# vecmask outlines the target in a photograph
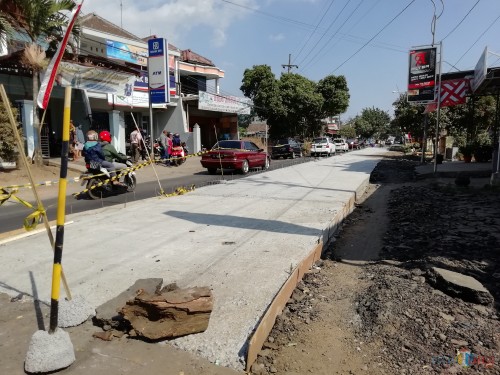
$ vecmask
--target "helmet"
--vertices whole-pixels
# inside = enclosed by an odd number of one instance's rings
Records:
[[[98,135],[95,131],[91,130],[88,132],[87,133],[87,139],[90,141],[97,141],[98,139]]]
[[[105,141],[109,143],[111,143],[111,136],[109,132],[110,131],[101,131],[99,134],[99,139],[100,137],[101,141]]]

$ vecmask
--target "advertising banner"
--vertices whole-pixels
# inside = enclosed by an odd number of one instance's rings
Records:
[[[251,100],[247,98],[238,97],[232,96],[226,96],[211,94],[203,91],[199,91],[198,109],[222,112],[244,114],[250,114],[250,108],[252,104]]]
[[[434,100],[436,81],[436,57],[437,47],[428,47],[426,48],[414,49],[409,52],[409,64],[408,93],[407,97],[409,102],[430,102]]]
[[[148,52],[146,49],[128,44],[111,40],[106,40],[106,49],[107,57],[121,60],[133,63],[144,66],[147,66],[147,62]]]
[[[148,65],[148,70],[149,90],[152,103],[166,103],[170,102],[169,82],[168,55],[167,43],[164,38],[156,38],[148,40],[148,50],[149,54]]]
[[[130,74],[95,66],[86,66],[62,61],[59,65],[55,79],[55,86],[70,86],[77,89],[81,89],[98,92],[127,96],[132,95],[133,85],[136,77]]]

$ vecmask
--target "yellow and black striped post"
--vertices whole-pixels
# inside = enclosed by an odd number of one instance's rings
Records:
[[[59,183],[57,212],[56,223],[56,236],[54,248],[54,255],[52,279],[50,319],[50,326],[49,333],[54,333],[58,325],[58,312],[60,291],[62,264],[62,257],[64,237],[64,230],[66,202],[67,174],[69,146],[69,135],[71,104],[71,98],[72,90],[70,86],[65,88],[62,140],[61,159],[61,163]]]

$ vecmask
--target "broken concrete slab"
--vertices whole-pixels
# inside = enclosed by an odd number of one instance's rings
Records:
[[[431,285],[445,293],[453,297],[458,297],[465,301],[485,305],[491,305],[494,301],[493,297],[490,293],[480,282],[473,278],[459,273],[436,267],[432,267],[428,273],[428,280]]]
[[[150,278],[146,279],[139,279],[131,286],[117,296],[97,308],[95,319],[97,324],[102,327],[109,324],[112,327],[118,327],[124,318],[119,313],[120,309],[130,300],[135,298],[139,290],[143,290],[151,294],[155,294],[161,289],[163,282],[163,278]]]
[[[212,291],[207,287],[194,287],[185,289],[176,289],[152,295],[143,290],[139,292],[133,300],[127,302],[127,305],[121,309],[120,313],[130,324],[132,328],[130,334],[145,338],[149,340],[160,340],[184,336],[190,334],[203,332],[207,329],[213,306]]]

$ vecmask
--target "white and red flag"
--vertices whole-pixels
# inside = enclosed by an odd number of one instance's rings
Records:
[[[68,25],[62,41],[61,42],[56,52],[47,68],[46,72],[40,86],[40,90],[37,99],[37,103],[40,108],[45,109],[47,106],[51,93],[59,64],[64,54],[68,40],[71,34],[72,30],[77,18],[83,3],[83,0],[72,11]]]

